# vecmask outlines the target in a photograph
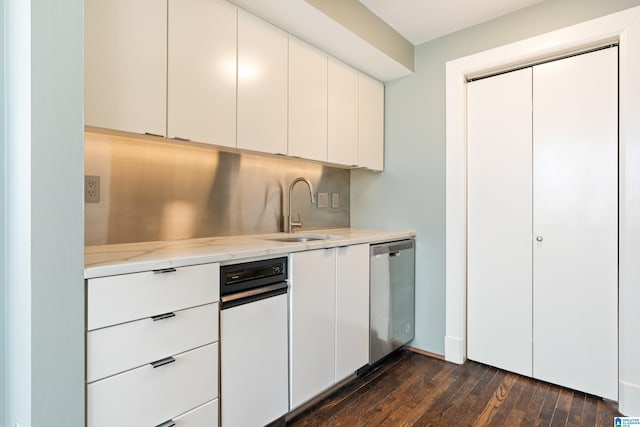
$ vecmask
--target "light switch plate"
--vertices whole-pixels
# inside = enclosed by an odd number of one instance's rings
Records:
[[[338,209],[340,205],[339,204],[339,193],[331,193],[331,207],[334,209]]]
[[[327,208],[329,205],[328,193],[318,193],[317,196],[317,207],[320,208]]]

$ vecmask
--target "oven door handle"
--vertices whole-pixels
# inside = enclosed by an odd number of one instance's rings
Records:
[[[288,291],[288,282],[281,282],[270,285],[222,296],[221,299],[221,310],[227,309],[279,295],[286,294]]]

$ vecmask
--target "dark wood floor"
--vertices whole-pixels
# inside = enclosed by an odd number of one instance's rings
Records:
[[[453,427],[472,426],[613,426],[613,416],[619,415],[616,404],[582,393],[517,375],[468,360],[464,365],[456,365],[403,349],[390,357],[384,364],[364,377],[356,379],[288,422],[286,426],[449,426]]]

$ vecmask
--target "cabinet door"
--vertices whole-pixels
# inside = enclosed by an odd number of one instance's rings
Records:
[[[289,37],[289,46],[288,139],[288,155],[320,161],[327,161],[327,55],[320,51],[295,38]]]
[[[531,287],[532,261],[531,234],[532,214],[531,93],[531,69],[525,69],[469,83],[467,88],[468,116],[468,196],[467,216],[468,220],[467,311],[467,354],[470,359],[528,376],[532,375],[532,308]],[[510,96],[495,96],[496,92]]]
[[[614,400],[618,397],[617,332],[618,195],[617,90],[617,48],[611,48],[533,67],[534,230],[533,335],[534,341],[533,374],[537,378]]]
[[[291,254],[290,275],[291,285],[290,328],[290,388],[291,410],[297,407],[334,384],[335,336],[335,284],[336,272],[335,249],[322,249]]]
[[[119,0],[85,0],[85,125],[139,133],[148,133],[165,136],[166,131],[166,113],[167,9],[166,0],[141,0],[137,1]]]
[[[352,374],[358,369],[367,364],[369,360],[369,244],[364,244],[338,248],[336,260],[336,347],[335,378],[337,382]]]
[[[358,133],[359,137],[358,156],[358,165],[372,170],[379,171],[383,171],[384,147],[384,85],[381,83],[359,72],[359,110]]]
[[[238,10],[238,67],[237,110],[237,147],[252,150],[270,153],[287,154],[287,102],[288,38],[286,34],[268,23],[242,10]]]
[[[236,117],[236,58],[237,8],[224,0],[169,0],[168,61],[168,73],[167,136],[171,138],[175,137],[224,146],[235,147]]]
[[[358,160],[358,71],[330,57],[328,63],[328,139],[327,160],[332,163],[336,163],[351,166],[357,166]]]

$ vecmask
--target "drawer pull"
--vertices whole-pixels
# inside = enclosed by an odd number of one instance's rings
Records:
[[[153,362],[151,364],[153,368],[157,368],[168,364],[176,361],[175,360],[173,357],[167,357]]]
[[[171,312],[166,313],[152,316],[150,317],[154,322],[157,321],[174,317],[176,316],[175,313]]]
[[[162,268],[164,269],[153,270],[153,273],[156,274],[162,274],[167,273],[176,272],[176,269],[174,268]]]
[[[170,419],[162,423],[157,425],[156,427],[173,427],[175,426],[175,422],[174,421]]]

